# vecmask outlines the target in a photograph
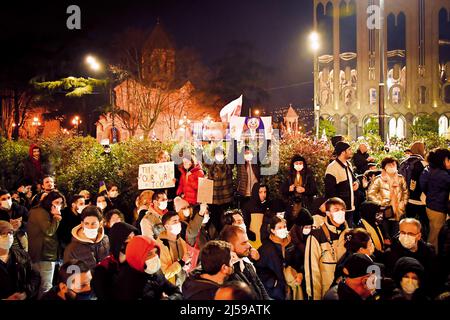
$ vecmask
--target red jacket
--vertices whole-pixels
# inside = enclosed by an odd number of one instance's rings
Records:
[[[181,173],[178,190],[177,191],[177,195],[184,194],[184,199],[190,204],[196,204],[197,202],[198,178],[204,177],[204,173],[199,163],[189,170],[190,174],[188,176],[186,171],[182,165],[178,166]]]

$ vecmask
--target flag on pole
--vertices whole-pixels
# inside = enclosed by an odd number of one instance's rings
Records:
[[[107,192],[107,189],[104,181],[100,181],[99,186],[99,194],[101,194],[103,192]]]
[[[238,98],[232,101],[222,108],[220,112],[220,115],[222,122],[230,122],[231,117],[233,116],[237,116],[239,117],[241,113],[243,95],[241,94],[242,95]]]

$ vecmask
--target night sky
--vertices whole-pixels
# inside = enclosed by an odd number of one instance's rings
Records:
[[[90,52],[108,55],[107,48],[115,34],[134,26],[148,28],[154,27],[159,16],[163,25],[174,40],[177,47],[192,47],[197,50],[207,65],[222,56],[227,45],[232,41],[244,41],[253,45],[256,49],[258,59],[273,70],[269,77],[270,99],[267,108],[285,106],[291,103],[297,106],[311,106],[313,93],[312,72],[312,55],[307,46],[307,37],[312,28],[312,0],[236,0],[218,1],[195,0],[133,1],[129,0],[119,2],[113,1],[43,1],[37,3],[18,1],[2,5],[0,12],[0,39],[4,48],[6,43],[14,48],[7,62],[10,66],[21,62],[27,55],[37,52],[56,60],[61,51],[73,61],[79,60],[79,75],[83,75],[82,57]],[[82,29],[73,31],[66,28],[67,13],[66,8],[72,4],[80,5]]]

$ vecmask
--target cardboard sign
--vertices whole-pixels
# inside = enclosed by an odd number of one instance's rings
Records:
[[[197,202],[200,203],[212,204],[213,202],[213,195],[214,181],[206,178],[200,178],[199,177],[198,182]]]
[[[247,139],[254,140],[259,139],[270,140],[272,133],[272,117],[240,117],[232,116],[230,122],[229,136],[234,139],[239,141]]]
[[[139,190],[148,189],[160,189],[171,188],[175,186],[173,181],[174,177],[174,162],[163,162],[165,163],[147,164],[143,164],[139,166],[138,187]]]

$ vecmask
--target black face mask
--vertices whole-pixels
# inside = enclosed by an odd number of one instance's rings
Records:
[[[72,296],[67,293],[65,294],[66,300],[93,300],[93,296],[92,291],[89,291],[77,293],[74,291],[70,289],[75,295],[76,296]]]

